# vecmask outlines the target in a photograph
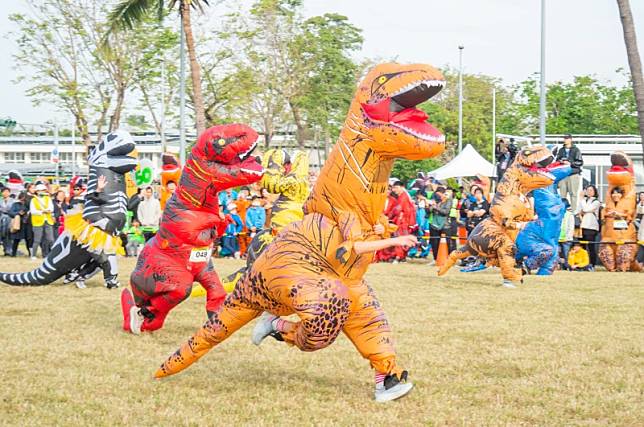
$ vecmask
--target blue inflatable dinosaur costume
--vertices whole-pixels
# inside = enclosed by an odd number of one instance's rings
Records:
[[[524,259],[524,266],[530,270],[538,269],[537,275],[551,275],[555,268],[558,257],[558,241],[565,211],[565,206],[557,190],[557,183],[571,174],[571,167],[567,164],[559,164],[550,166],[549,171],[554,177],[555,181],[551,186],[533,190],[534,203],[537,219],[530,221],[518,235],[515,243],[517,247],[517,260]]]

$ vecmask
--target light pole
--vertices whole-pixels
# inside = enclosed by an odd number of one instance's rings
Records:
[[[71,129],[71,146],[72,154],[71,171],[72,179],[75,175],[76,169],[76,163],[75,142],[75,119],[72,120]]]
[[[496,158],[495,154],[496,144],[496,89],[494,86],[492,89],[492,135],[492,156],[493,174],[496,170]],[[492,185],[494,191],[494,180],[492,180],[493,184]]]
[[[185,35],[183,25],[183,11],[181,14],[180,51],[180,104],[180,142],[179,157],[181,166],[185,164],[185,150],[186,146],[185,123],[185,80],[186,55],[185,50]]]
[[[458,152],[460,153],[462,149],[462,118],[463,96],[463,83],[462,76],[463,72],[462,63],[462,55],[464,47],[463,45],[458,46],[459,50],[459,94],[458,117]]]
[[[540,144],[545,144],[546,122],[546,90],[545,81],[546,77],[545,72],[545,43],[546,45],[545,32],[546,28],[545,26],[546,18],[545,14],[546,0],[541,0],[541,54],[540,77],[540,98],[539,121]]]

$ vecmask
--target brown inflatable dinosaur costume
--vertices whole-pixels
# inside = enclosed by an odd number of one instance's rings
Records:
[[[486,257],[489,265],[500,265],[505,287],[514,287],[513,282],[521,282],[521,272],[515,268],[515,248],[514,243],[518,233],[524,225],[534,217],[534,211],[525,194],[535,189],[550,186],[554,181],[554,176],[548,172],[548,167],[554,159],[551,153],[545,146],[536,145],[524,148],[519,152],[513,164],[509,167],[498,185],[490,207],[490,217],[482,221],[472,230],[465,245],[459,249],[451,253],[444,265],[440,269],[437,275],[442,276],[460,259],[475,255]]]
[[[393,400],[408,393],[413,385],[406,381],[407,373],[397,364],[391,328],[373,291],[363,278],[376,250],[395,245],[412,245],[413,236],[388,238],[383,212],[390,173],[395,158],[420,159],[438,156],[444,149],[444,136],[426,121],[428,115],[414,107],[438,93],[444,85],[443,75],[431,66],[388,63],[375,66],[363,80],[358,88],[339,138],[304,207],[305,219],[286,226],[258,258],[208,322],[159,368],[156,378],[174,374],[186,368],[237,330],[265,311],[281,316],[297,314],[299,322],[287,321],[272,315],[262,316],[253,333],[253,342],[257,344],[270,335],[304,351],[314,351],[328,347],[342,331],[376,370],[376,401]]]
[[[603,244],[600,244],[598,256],[608,271],[641,271],[641,266],[636,259],[638,246],[635,242],[637,233],[634,226],[636,203],[636,191],[635,178],[632,160],[624,152],[618,151],[611,154],[611,167],[606,174],[608,185],[605,202],[604,218],[601,235]],[[619,243],[605,243],[603,242],[615,242]],[[620,242],[631,242],[622,244]]]

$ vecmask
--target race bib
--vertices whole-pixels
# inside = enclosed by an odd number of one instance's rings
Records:
[[[628,222],[625,220],[614,220],[613,224],[613,228],[616,230],[624,230],[628,228]]]
[[[197,263],[206,262],[211,258],[212,251],[212,247],[198,247],[192,249],[190,255],[189,261]]]

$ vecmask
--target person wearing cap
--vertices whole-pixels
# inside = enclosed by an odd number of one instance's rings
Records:
[[[564,138],[563,146],[557,152],[556,161],[570,165],[572,172],[567,178],[561,180],[558,185],[559,192],[562,198],[569,198],[572,209],[575,214],[578,210],[578,193],[580,188],[581,178],[580,174],[583,163],[583,159],[579,148],[574,145],[571,134],[566,134]]]
[[[53,230],[54,222],[53,213],[54,209],[52,200],[47,190],[47,185],[40,183],[35,186],[36,195],[31,199],[30,206],[31,222],[33,233],[33,244],[31,254],[31,259],[35,260],[38,247],[41,247],[43,257],[46,257],[53,242]]]
[[[240,257],[238,238],[239,233],[243,230],[243,223],[240,216],[238,215],[236,203],[230,201],[226,207],[227,214],[226,215],[226,220],[227,224],[224,235],[222,237],[222,248],[220,254],[221,257],[227,257],[232,256],[236,258]]]

